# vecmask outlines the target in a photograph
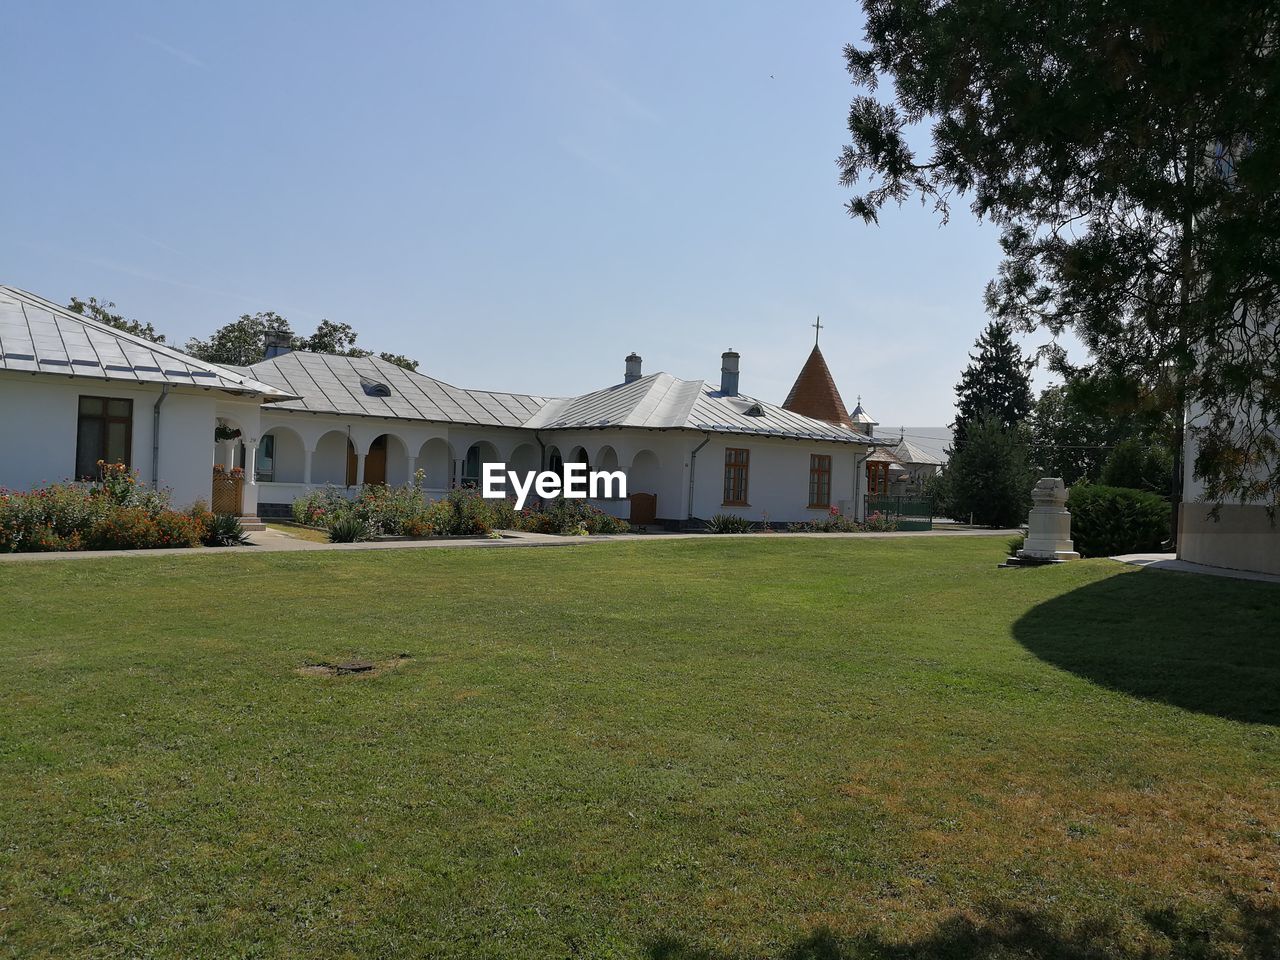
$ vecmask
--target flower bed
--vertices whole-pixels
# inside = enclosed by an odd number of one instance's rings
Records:
[[[366,485],[352,498],[339,488],[329,487],[312,492],[292,503],[293,518],[300,524],[327,529],[333,542],[350,542],[386,537],[483,537],[502,529],[566,535],[585,535],[626,532],[630,525],[582,501],[555,499],[540,507],[516,511],[511,501],[485,499],[473,488],[453,490],[443,499],[431,500],[421,492],[421,470],[413,482],[402,486]]]
[[[236,517],[216,517],[200,502],[187,511],[171,510],[167,493],[144,487],[122,464],[98,463],[102,479],[92,483],[57,483],[25,492],[0,490],[0,552],[41,552],[91,549],[102,550],[211,546],[243,542],[245,536]]]

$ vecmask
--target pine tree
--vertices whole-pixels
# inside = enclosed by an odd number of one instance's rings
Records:
[[[1029,370],[1031,365],[1023,358],[1020,347],[1013,339],[1010,325],[999,321],[990,322],[975,343],[977,354],[970,354],[970,362],[956,387],[957,413],[954,423],[953,451],[961,449],[965,442],[971,425],[984,416],[990,416],[1007,431],[1015,429],[1026,420],[1033,407]]]
[[[1011,527],[1025,522],[1031,502],[1030,492],[1034,482],[1028,459],[1029,452],[1027,429],[1020,426],[1008,430],[996,416],[980,416],[970,424],[967,442],[951,458],[947,471],[951,515],[959,519],[971,516],[975,523],[995,527]]]

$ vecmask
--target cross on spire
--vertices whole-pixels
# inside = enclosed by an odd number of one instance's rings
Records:
[[[815,324],[811,325],[815,328],[815,347],[817,347],[820,333],[822,326],[820,320],[820,315],[816,319]]]

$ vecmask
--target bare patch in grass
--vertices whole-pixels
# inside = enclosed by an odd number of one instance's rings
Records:
[[[378,660],[348,659],[333,663],[326,662],[305,664],[295,669],[296,674],[306,677],[339,678],[372,678],[398,668],[412,659],[409,654],[403,653],[389,659]]]

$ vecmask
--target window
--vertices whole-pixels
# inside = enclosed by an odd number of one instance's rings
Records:
[[[809,483],[809,507],[825,508],[830,506],[831,476],[831,456],[813,454],[810,458]]]
[[[723,505],[747,505],[748,487],[749,450],[742,448],[726,448],[725,455],[724,490]]]
[[[373,397],[385,398],[391,396],[391,390],[386,384],[366,377],[361,377],[360,381],[362,388],[366,395]]]
[[[255,459],[256,476],[257,482],[272,482],[274,477],[274,435],[267,434],[262,437]]]
[[[99,478],[98,461],[124,464],[126,468],[131,468],[131,433],[133,400],[128,399],[83,396],[79,397],[75,475],[77,479]]]

